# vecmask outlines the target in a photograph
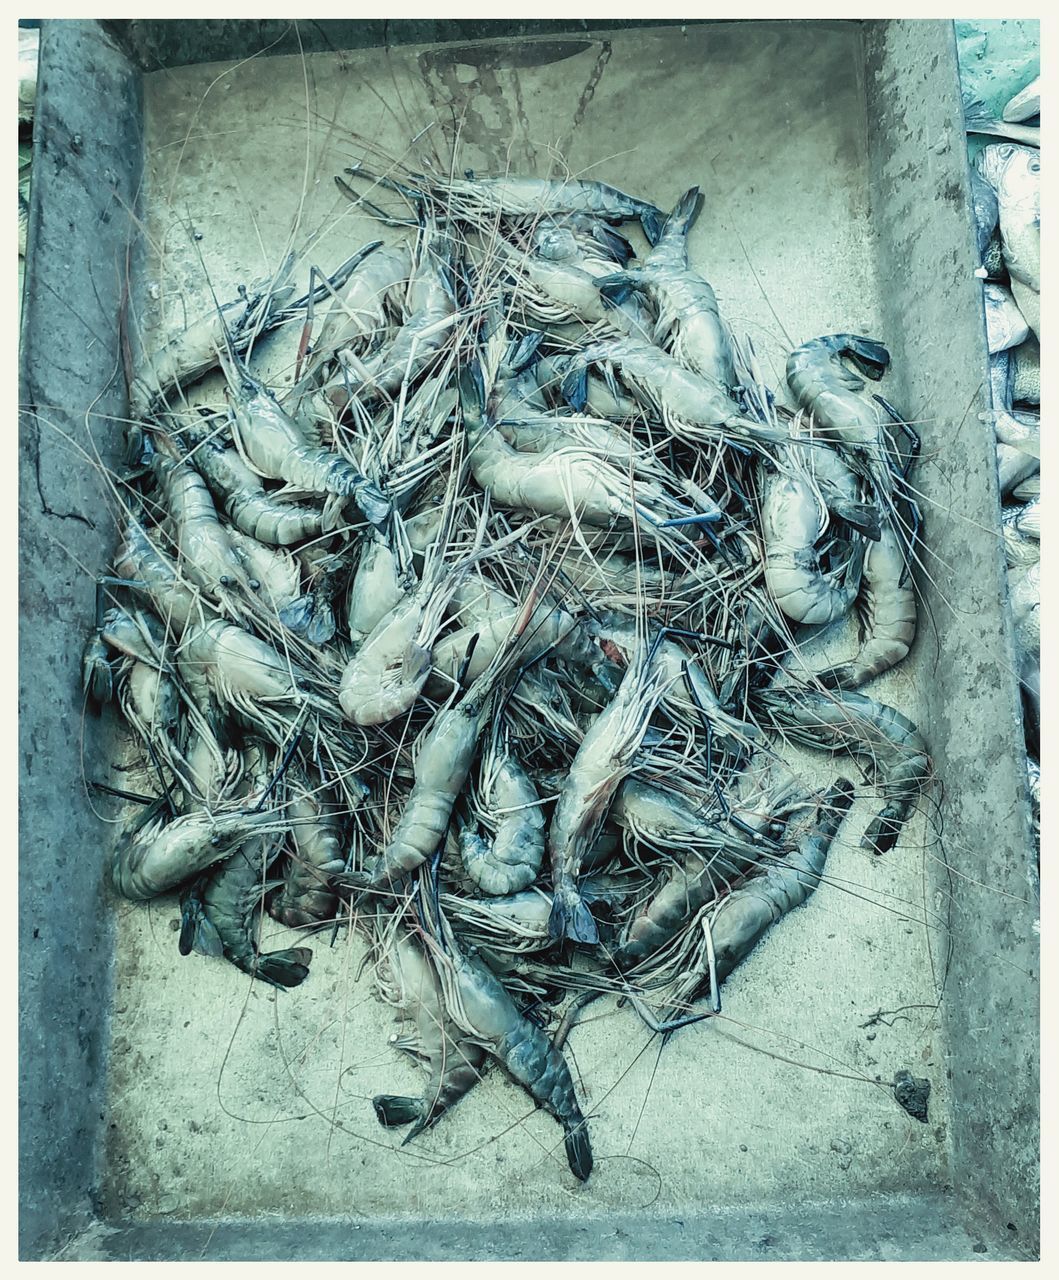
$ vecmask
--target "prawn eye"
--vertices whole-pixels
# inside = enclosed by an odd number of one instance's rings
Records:
[[[232,581],[228,575],[221,575],[218,580],[220,586],[226,587],[226,588],[230,586]]]
[[[209,842],[212,847],[217,848],[222,844],[222,839],[219,834],[215,833],[210,838]]]
[[[248,581],[251,589],[255,591],[259,590],[261,585],[259,581],[255,578],[250,578]]]

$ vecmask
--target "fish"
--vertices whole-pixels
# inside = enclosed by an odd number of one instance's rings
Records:
[[[1040,127],[1036,125],[998,120],[991,115],[983,102],[979,99],[964,96],[965,131],[969,134],[984,134],[1012,140],[1026,146],[1039,148]]]
[[[989,352],[993,354],[1017,346],[1029,336],[1030,328],[1017,306],[1010,290],[999,284],[987,282],[984,286],[984,299]]]
[[[1010,99],[1004,108],[1001,117],[1002,121],[1008,123],[1025,121],[1040,115],[1040,76],[1038,75],[1027,85]]]
[[[997,194],[1003,255],[1009,274],[1039,294],[1040,290],[1040,156],[1038,151],[1008,142],[986,146],[975,160],[979,173]]]
[[[971,197],[973,214],[977,233],[979,253],[984,265],[988,265],[986,260],[992,240],[998,228],[999,218],[999,206],[996,192],[975,167],[970,170],[971,178]]]
[[[1010,278],[1004,264],[999,226],[997,226],[990,237],[985,253],[982,258],[982,266],[986,273],[986,279],[996,283],[1002,283],[1010,285]]]
[[[1039,292],[1014,277],[1010,277],[1009,281],[1013,296],[1020,310],[1033,333],[1039,337],[1040,321],[1040,299]]]
[[[1034,337],[1030,337],[1014,348],[1011,354],[1012,375],[1011,396],[1012,403],[1022,403],[1040,406],[1040,344]]]

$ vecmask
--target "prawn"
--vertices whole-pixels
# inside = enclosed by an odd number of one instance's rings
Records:
[[[355,886],[366,880],[366,889],[374,890],[391,886],[433,856],[444,837],[455,803],[469,776],[495,687],[508,671],[519,652],[518,640],[525,630],[525,620],[518,619],[507,642],[457,702],[438,711],[419,745],[414,764],[414,781],[399,820],[387,844],[366,873],[353,880]]]
[[[582,411],[587,399],[586,376],[589,365],[609,365],[617,369],[640,403],[662,416],[673,437],[693,444],[731,439],[746,445],[761,447],[765,442],[786,442],[787,433],[747,417],[738,404],[721,384],[684,367],[677,360],[646,341],[626,337],[587,345],[571,360],[562,384],[563,394],[576,411]]]
[[[630,779],[621,786],[613,811],[614,819],[636,837],[668,850],[676,846],[686,851],[681,865],[674,866],[663,883],[638,909],[626,927],[613,961],[620,970],[636,969],[667,947],[699,910],[759,866],[770,849],[763,830],[802,803],[805,797],[800,785],[787,771],[771,766],[762,773],[756,765],[745,770],[739,781],[740,798],[723,824],[705,820],[672,791]]]
[[[761,534],[764,550],[764,574],[766,585],[784,615],[796,623],[811,624],[831,623],[851,610],[858,593],[864,554],[864,543],[855,536],[845,564],[830,572],[823,571],[817,545],[825,529],[827,512],[806,471],[789,451],[787,467],[782,471],[768,467],[762,483]]]
[[[592,1172],[593,1160],[585,1118],[578,1104],[570,1072],[561,1053],[538,1026],[522,1014],[499,979],[478,960],[464,953],[440,909],[436,918],[440,939],[431,936],[431,949],[442,988],[446,1012],[467,1037],[473,1037],[537,1103],[563,1126],[568,1164],[575,1177],[584,1182]]]
[[[361,343],[369,344],[386,329],[385,302],[389,295],[407,281],[412,268],[411,249],[405,244],[379,248],[380,242],[376,241],[362,252],[361,260],[351,274],[342,292],[336,295],[312,344],[313,362],[318,365],[333,357],[338,349]]]
[[[440,350],[458,316],[454,291],[449,275],[448,250],[439,237],[423,228],[417,263],[408,285],[405,322],[386,351],[365,359],[350,359],[348,351],[341,347],[335,354],[341,368],[322,390],[335,412],[341,412],[348,404],[352,393],[361,388],[370,395],[391,395],[405,383],[411,383]]]
[[[229,612],[235,607],[228,593],[236,588],[249,595],[261,585],[249,576],[226,531],[219,520],[206,484],[197,471],[186,463],[155,454],[151,464],[165,502],[175,534],[175,545],[181,570],[190,581],[214,598]]]
[[[878,381],[891,361],[888,350],[877,340],[850,334],[837,334],[815,338],[791,352],[786,363],[786,379],[798,405],[811,414],[815,428],[840,451],[851,467],[868,481],[875,495],[893,515],[895,484],[904,477],[920,442],[916,433],[886,407],[887,416],[860,394],[866,383],[841,361],[846,355],[866,377]],[[884,421],[894,421],[910,442],[911,453],[902,471],[895,463],[896,450]],[[920,513],[913,500],[906,494],[913,521],[913,537]]]
[[[543,213],[589,215],[610,223],[638,220],[649,243],[657,243],[666,215],[655,206],[601,182],[572,179],[559,180],[512,176],[497,178],[429,179],[421,175],[411,174],[408,186],[380,176],[379,182],[418,202],[428,198],[445,204],[450,218],[472,222],[494,213],[508,217],[535,216]],[[360,164],[347,169],[349,174],[376,177]]]
[[[295,777],[287,803],[287,813],[290,820],[294,851],[287,864],[282,888],[271,900],[269,909],[274,918],[291,928],[308,925],[334,917],[338,903],[337,894],[332,885],[332,878],[345,869],[347,862],[342,846],[342,830],[334,806],[309,789]]]
[[[345,716],[358,725],[382,724],[407,711],[425,685],[432,666],[432,645],[445,610],[457,585],[475,562],[522,535],[519,530],[464,557],[455,566],[447,567],[443,559],[444,537],[435,546],[433,559],[418,588],[400,600],[394,609],[376,624],[342,672],[338,698]]]
[[[869,824],[860,846],[879,855],[888,852],[895,844],[914,803],[931,778],[932,766],[926,745],[915,725],[893,708],[854,692],[818,693],[805,689],[770,689],[758,695],[759,703],[769,719],[796,741],[820,750],[844,751],[869,761],[887,804]]]
[[[795,847],[782,858],[769,861],[761,872],[734,889],[703,918],[704,931],[708,930],[712,952],[709,974],[715,1006],[719,1007],[719,987],[749,954],[765,934],[781,917],[803,904],[820,884],[828,851],[853,799],[853,786],[842,777],[820,799],[816,806],[794,824],[805,833],[794,837]],[[706,975],[701,961],[677,984],[674,1002],[676,1010],[686,1008]]]
[[[681,198],[665,222],[661,235],[639,268],[613,274],[597,283],[603,295],[618,302],[631,287],[643,288],[659,312],[653,334],[654,341],[672,353],[681,364],[696,373],[711,379],[729,392],[735,391],[737,382],[730,336],[720,314],[715,293],[707,281],[689,267],[687,237],[701,209],[703,201],[698,187],[691,187]]]
[[[129,393],[133,415],[143,418],[163,404],[171,391],[197,381],[218,364],[217,350],[223,341],[229,340],[236,351],[245,351],[255,335],[266,330],[282,318],[282,307],[293,291],[293,283],[278,287],[276,281],[267,281],[241,290],[239,297],[192,321],[183,331],[146,359],[130,382]],[[276,280],[288,275],[295,258],[292,253],[286,260]]]
[[[396,1046],[425,1061],[429,1072],[429,1079],[421,1097],[377,1095],[371,1100],[379,1122],[388,1127],[412,1123],[413,1127],[402,1141],[403,1146],[434,1124],[480,1080],[486,1061],[486,1050],[472,1037],[465,1035],[447,1014],[438,978],[429,953],[413,934],[402,931],[387,948],[382,965],[389,973],[386,998],[399,1005],[403,1013],[415,1023],[415,1035],[394,1041]]]
[[[199,595],[185,582],[168,556],[157,548],[140,523],[130,514],[124,533],[123,542],[115,562],[115,571],[119,579],[131,584],[133,589],[145,593],[166,625],[180,634],[194,617],[207,620],[217,617],[215,610],[200,599]]]
[[[630,770],[634,754],[640,746],[652,713],[667,687],[655,663],[655,650],[642,639],[612,700],[589,727],[564,780],[548,830],[547,845],[551,862],[554,898],[549,926],[552,937],[586,943],[598,943],[598,932],[593,916],[582,900],[577,884],[583,857],[594,844],[618,786]]]
[[[536,879],[544,853],[544,820],[536,787],[512,750],[501,719],[496,717],[488,749],[483,752],[471,802],[478,820],[491,831],[492,837],[487,843],[467,827],[461,834],[460,845],[464,867],[468,875],[483,892],[492,895],[509,895],[529,887]]]
[[[862,585],[858,603],[861,619],[861,644],[853,659],[816,674],[816,679],[826,687],[851,690],[889,670],[907,655],[915,636],[917,617],[915,589],[907,574],[905,547],[889,523],[878,541],[868,544],[864,559]]]
[[[262,954],[254,941],[254,922],[260,908],[263,894],[262,876],[273,856],[274,838],[261,838],[244,843],[216,869],[194,885],[182,898],[181,954],[189,954],[192,949],[207,955],[222,955],[242,971],[277,988],[287,989],[299,986],[308,975],[312,951],[301,946]]]
[[[375,525],[383,523],[390,514],[390,502],[377,486],[357,471],[342,456],[306,443],[303,431],[262,383],[251,374],[231,347],[222,362],[233,403],[234,423],[242,449],[252,465],[268,478],[284,480],[302,489],[352,499],[366,520]]]
[[[291,664],[272,646],[249,631],[219,619],[205,624],[194,624],[185,632],[178,655],[181,670],[194,674],[223,705],[235,708],[277,743],[285,738],[290,727],[288,716],[281,714],[274,725],[265,712],[270,702],[306,704],[329,718],[336,719],[336,710],[330,701],[308,690],[306,673]]]
[[[197,811],[181,815],[167,822],[152,811],[136,826],[123,832],[115,843],[112,855],[112,881],[117,892],[127,899],[141,901],[158,896],[196,875],[254,835],[276,827],[276,811],[253,812],[242,808],[234,811]]]
[[[476,482],[500,505],[532,511],[540,514],[576,518],[588,524],[606,527],[621,518],[631,522],[638,513],[657,525],[667,515],[686,514],[655,483],[637,485],[635,501],[631,496],[629,478],[621,471],[584,450],[565,448],[546,454],[519,453],[501,437],[485,410],[482,383],[469,368],[460,377],[461,407],[470,447],[468,461]]]
[[[247,466],[236,449],[229,447],[196,426],[183,426],[179,439],[191,446],[191,458],[234,527],[251,538],[271,546],[287,547],[319,535],[325,530],[322,512],[307,505],[284,501],[274,493],[266,490],[259,476]]]
[[[255,924],[262,902],[264,877],[276,856],[277,848],[274,834],[251,838],[197,881],[183,896],[179,951],[185,956],[193,949],[208,955],[222,954],[239,969],[275,987],[288,988],[298,986],[306,978],[312,953],[303,947],[261,954],[254,940]],[[255,745],[247,751],[247,771],[257,789],[263,791],[268,779],[265,753]]]

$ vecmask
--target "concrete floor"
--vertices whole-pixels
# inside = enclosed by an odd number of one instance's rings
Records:
[[[358,977],[359,941],[315,942],[311,976],[301,989],[277,995],[222,962],[177,955],[175,898],[142,907],[119,904],[103,1198],[104,1217],[187,1218],[248,1214],[580,1219],[647,1209],[652,1216],[749,1203],[785,1204],[876,1194],[915,1194],[947,1183],[948,1120],[942,1045],[935,1016],[945,898],[933,888],[934,834],[921,816],[886,858],[872,858],[856,846],[870,809],[861,801],[831,853],[828,878],[807,907],[784,921],[724,987],[724,1017],[679,1033],[662,1052],[630,1011],[609,1010],[574,1033],[570,1045],[598,1163],[584,1187],[567,1172],[558,1128],[495,1072],[432,1131],[407,1148],[375,1123],[369,1096],[416,1087],[416,1074],[389,1045],[393,1013],[373,998],[369,974]],[[148,229],[155,246],[141,322],[149,341],[164,306],[186,305],[191,317],[209,307],[198,250],[219,295],[274,270],[300,205],[299,243],[326,224],[312,260],[331,267],[379,229],[340,197],[331,178],[371,143],[397,157],[425,124],[462,117],[460,169],[550,173],[549,155],[560,152],[571,170],[612,182],[667,208],[693,182],[707,198],[691,247],[733,326],[750,334],[775,385],[789,345],[838,329],[889,339],[877,284],[859,51],[854,27],[824,22],[805,27],[755,23],[754,38],[725,25],[458,49],[373,51],[183,67],[146,76]],[[930,1124],[911,1120],[883,1087],[899,1068],[931,1079]],[[915,686],[927,669],[919,652],[871,691],[916,719]],[[281,339],[264,364],[279,379],[290,355]],[[203,239],[191,242],[181,227],[189,215]],[[267,947],[290,941],[269,922]],[[876,1010],[904,1011],[865,1028]]]

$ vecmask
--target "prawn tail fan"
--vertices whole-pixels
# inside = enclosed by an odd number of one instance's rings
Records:
[[[223,954],[223,945],[219,934],[202,909],[202,904],[195,893],[187,895],[182,905],[181,922],[178,943],[179,954],[186,957],[193,951],[206,956],[218,957]]]
[[[883,813],[874,819],[867,829],[863,839],[863,845],[874,853],[880,855],[890,852],[895,845],[902,829],[902,824],[887,813]]]
[[[526,334],[511,343],[507,354],[506,361],[512,372],[517,374],[526,369],[537,360],[541,343],[545,335],[540,331],[534,331]]]
[[[297,634],[305,634],[313,617],[315,610],[315,600],[310,592],[299,597],[280,608],[278,616],[283,625]]]
[[[576,412],[582,412],[587,404],[588,393],[587,384],[588,373],[587,366],[580,366],[567,373],[562,379],[561,388],[563,397]]]
[[[845,335],[844,352],[858,367],[864,375],[874,381],[879,381],[890,364],[890,355],[886,347],[876,340],[856,335]]]
[[[614,306],[619,306],[627,300],[633,288],[635,280],[635,273],[622,271],[596,279],[595,283],[605,303]]]
[[[304,630],[304,638],[312,645],[321,647],[332,639],[336,632],[337,628],[333,610],[329,605],[321,605],[318,600],[315,605],[312,618]]]
[[[568,940],[581,943],[594,944],[598,942],[598,931],[594,918],[575,888],[568,886],[560,886],[555,891],[552,908],[549,919],[549,932],[552,937],[559,940]]]
[[[382,526],[390,516],[392,509],[392,502],[375,484],[367,480],[363,480],[354,487],[352,494],[353,500],[366,519],[376,527]]]
[[[255,969],[255,976],[278,987],[291,988],[299,986],[309,974],[309,963],[312,953],[308,948],[293,948],[259,956]]]
[[[663,211],[656,209],[650,209],[640,215],[640,223],[645,236],[652,246],[656,245],[661,237],[667,217]]]
[[[421,1098],[389,1095],[376,1095],[371,1101],[380,1124],[387,1127],[395,1127],[412,1123],[420,1119],[422,1112],[422,1102]]]
[[[617,262],[624,266],[634,257],[634,249],[628,240],[613,228],[602,222],[595,222],[592,232],[593,238],[597,240]]]
[[[594,1162],[586,1124],[583,1119],[566,1130],[565,1139],[565,1147],[570,1170],[582,1182],[587,1180],[592,1171]]]
[[[850,663],[841,663],[815,674],[815,678],[824,688],[836,690],[846,690],[856,688],[859,682],[854,664]]]
[[[878,541],[881,537],[881,523],[878,509],[874,504],[848,500],[838,495],[827,494],[827,504],[832,511],[854,529],[872,541]]]
[[[673,232],[685,236],[693,225],[701,210],[704,200],[699,188],[696,186],[689,189],[680,199],[667,219],[663,229],[663,235]]]

